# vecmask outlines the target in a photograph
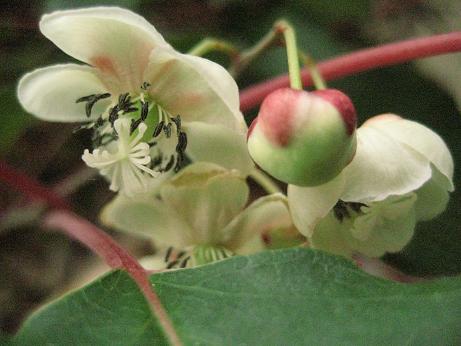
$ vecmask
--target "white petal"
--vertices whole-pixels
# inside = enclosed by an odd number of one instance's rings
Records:
[[[174,51],[157,48],[152,51],[149,65],[146,71],[145,78],[151,85],[149,93],[156,102],[173,115],[179,114],[184,121],[199,121],[216,124],[220,124],[230,129],[241,130],[245,129],[244,120],[239,108],[238,87],[230,75],[222,66],[202,58],[178,53]]]
[[[273,194],[258,199],[245,209],[237,216],[223,229],[220,232],[227,248],[236,253],[242,254],[241,248],[245,247],[247,242],[258,242],[252,238],[261,239],[261,235],[266,232],[280,228],[285,228],[290,227],[292,223],[288,207],[288,202],[286,198],[283,194]]]
[[[344,176],[341,172],[336,178],[325,184],[314,187],[301,187],[293,185],[288,185],[288,200],[293,220],[293,222],[300,232],[306,236],[311,236],[316,226],[330,211],[338,201],[344,188]]]
[[[234,171],[230,171],[218,166],[205,163],[197,163],[188,166],[161,187],[160,192],[163,201],[186,221],[194,231],[196,244],[219,244],[219,230],[223,228],[242,210],[248,199],[249,190],[244,177]]]
[[[408,120],[389,114],[384,114],[380,116],[374,117],[363,125],[372,127],[401,143],[406,144],[428,159],[447,179],[448,186],[451,191],[454,189],[453,182],[454,161],[446,144],[440,136],[427,127],[416,122]]]
[[[99,94],[106,93],[107,90],[95,73],[93,68],[86,66],[71,64],[63,64],[37,69],[23,76],[20,81],[18,87],[18,99],[25,110],[41,119],[49,121],[68,122],[73,122],[88,121],[85,111],[85,102],[76,103],[76,99],[93,94]],[[94,106],[92,110],[92,119],[97,118],[108,106],[110,102],[110,98],[98,101]]]
[[[164,204],[153,197],[147,197],[131,199],[122,195],[119,195],[104,207],[100,216],[101,220],[105,225],[126,233],[141,235],[161,244],[168,246],[183,247],[189,245],[190,241],[189,235],[191,234],[190,228],[182,221],[178,215]]]
[[[312,247],[324,250],[339,255],[350,257],[357,252],[372,257],[379,257],[388,252],[393,252],[400,251],[410,240],[413,234],[416,221],[414,209],[414,203],[416,199],[415,194],[410,194],[405,196],[393,197],[387,200],[373,203],[368,207],[362,207],[364,214],[358,216],[354,215],[351,219],[347,217],[340,221],[335,217],[333,212],[329,213],[318,225],[309,241]]]
[[[423,156],[404,144],[399,143],[390,137],[370,126],[361,126],[357,132],[357,151],[353,160],[343,171],[346,179],[344,192],[341,196],[342,201],[363,202],[382,200],[392,195],[402,195],[417,189],[430,179],[431,175],[430,162]]]
[[[113,92],[128,92],[139,90],[142,83],[143,72],[147,64],[150,51],[157,46],[161,46],[167,49],[171,48],[153,26],[140,16],[130,11],[114,7],[96,7],[84,9],[58,11],[43,16],[40,22],[40,29],[44,35],[66,53],[73,57],[96,67],[101,71],[103,77],[108,83],[107,87]]]
[[[415,191],[417,195],[417,200],[415,206],[416,217],[418,221],[425,221],[433,219],[440,214],[446,209],[449,199],[449,195],[446,184],[447,181],[445,176],[434,167],[433,170],[433,177],[419,189]]]
[[[188,122],[183,126],[188,137],[188,142],[186,152],[194,161],[199,161],[215,163],[223,167],[230,169],[237,169],[244,175],[248,175],[254,168],[254,164],[249,155],[246,142],[245,134],[239,131],[232,130],[223,126],[208,124],[200,122]]]

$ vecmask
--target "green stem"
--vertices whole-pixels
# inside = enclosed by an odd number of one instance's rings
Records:
[[[299,51],[298,53],[303,61],[305,67],[309,70],[312,80],[314,87],[318,90],[322,90],[327,88],[327,87],[326,83],[321,74],[314,59],[309,55],[303,52]]]
[[[303,87],[301,77],[299,61],[298,49],[296,41],[296,37],[295,32],[293,28],[287,21],[282,20],[275,23],[275,27],[277,31],[282,33],[283,35],[287,52],[288,64],[289,73],[290,85],[292,89],[302,90]]]
[[[211,38],[206,38],[193,47],[187,54],[198,56],[202,56],[210,52],[214,51],[218,51],[223,53],[227,55],[232,59],[234,59],[238,56],[239,52],[237,48],[228,42]]]
[[[267,174],[262,171],[258,169],[254,169],[250,175],[250,177],[254,180],[270,194],[277,193],[283,193],[282,191],[276,183]]]
[[[259,42],[257,42],[254,46],[247,50],[243,51],[231,65],[228,70],[231,75],[235,78],[254,60],[264,53],[268,49],[275,45],[279,40],[281,34],[272,28]]]

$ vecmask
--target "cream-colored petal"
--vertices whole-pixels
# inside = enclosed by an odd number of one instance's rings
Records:
[[[422,187],[415,191],[417,195],[417,200],[415,206],[416,217],[418,221],[425,221],[433,219],[440,214],[446,209],[449,199],[449,194],[447,190],[447,178],[434,167],[433,168],[433,175],[431,179],[422,186]]]
[[[190,244],[192,233],[189,226],[172,210],[162,202],[155,198],[137,198],[131,199],[120,194],[104,207],[100,216],[102,223],[117,230],[131,234],[139,235],[152,240],[160,244],[182,248]]]
[[[224,229],[220,230],[223,243],[227,248],[236,253],[242,254],[242,251],[248,253],[251,249],[260,250],[262,234],[278,228],[289,228],[292,224],[291,217],[288,208],[288,201],[284,194],[277,193],[259,198],[245,209],[228,224]]]
[[[117,93],[138,91],[143,81],[143,73],[148,61],[151,50],[155,47],[161,47],[165,49],[172,49],[150,23],[140,16],[128,10],[115,7],[95,7],[83,9],[58,11],[43,16],[40,22],[40,29],[42,33],[67,54],[75,58],[98,68],[104,81],[112,92]]]
[[[208,124],[201,122],[189,122],[184,124],[184,129],[188,136],[188,144],[186,150],[187,155],[194,161],[199,161],[215,163],[220,165],[228,169],[236,169],[240,171],[242,175],[249,175],[254,168],[254,164],[249,155],[246,143],[245,134],[241,132],[230,129],[220,125]]]
[[[23,76],[18,85],[18,99],[25,110],[41,119],[49,121],[66,122],[79,122],[88,120],[85,111],[85,102],[76,103],[76,99],[93,94],[102,94],[107,92],[107,90],[95,73],[94,69],[88,66],[72,64],[63,64],[37,69]],[[92,109],[91,119],[96,119],[108,106],[110,102],[110,98],[99,100]]]
[[[388,200],[373,203],[370,207],[362,207],[363,214],[358,215],[354,214],[352,218],[345,217],[342,221],[337,219],[333,213],[329,213],[318,225],[309,241],[312,247],[350,258],[353,254],[358,252],[370,257],[379,257],[383,255],[387,252],[395,252],[399,251],[410,241],[414,231],[416,220],[414,209],[414,203],[417,197],[413,194],[397,197],[392,197]]]
[[[453,181],[454,163],[450,152],[444,140],[436,133],[427,127],[414,121],[407,120],[391,114],[385,114],[371,118],[363,125],[372,127],[401,143],[406,144],[428,159],[446,178],[450,191],[454,190]]]
[[[152,51],[149,64],[144,79],[150,83],[149,93],[156,102],[173,115],[179,114],[184,122],[200,121],[212,124],[219,124],[230,129],[242,131],[246,129],[243,117],[239,109],[238,89],[235,82],[227,71],[221,66],[208,60],[198,57],[178,53],[174,51],[157,48]]]
[[[219,166],[205,163],[197,163],[188,166],[161,187],[160,192],[163,201],[186,221],[194,232],[195,244],[215,244],[219,235],[218,231],[226,225],[242,210],[248,199],[249,190],[244,178],[237,171],[229,171]]]
[[[344,188],[344,176],[341,172],[336,178],[325,184],[314,187],[301,187],[293,185],[288,185],[288,200],[293,222],[301,233],[306,236],[311,236],[317,224],[326,216],[339,200]]]
[[[345,201],[364,202],[382,200],[392,195],[402,195],[417,189],[430,179],[432,173],[429,160],[425,157],[406,145],[402,144],[371,126],[361,126],[357,132],[357,150],[354,159],[343,171],[345,178],[345,189],[340,198]]]

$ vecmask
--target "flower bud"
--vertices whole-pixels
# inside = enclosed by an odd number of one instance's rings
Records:
[[[340,91],[332,89],[320,90],[312,92],[283,88],[273,92],[266,97],[261,106],[258,116],[251,125],[248,134],[248,146],[250,154],[255,162],[263,169],[276,178],[284,182],[301,186],[313,186],[325,183],[337,176],[354,157],[356,148],[356,114],[355,109],[350,99]]]

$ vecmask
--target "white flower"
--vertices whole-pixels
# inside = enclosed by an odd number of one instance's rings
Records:
[[[275,194],[260,198],[245,208],[249,195],[249,189],[243,176],[235,170],[228,170],[216,165],[207,163],[197,163],[189,166],[160,186],[159,195],[141,196],[132,199],[119,195],[103,209],[101,216],[103,223],[121,231],[140,235],[154,241],[160,249],[174,248],[167,257],[170,266],[197,265],[225,258],[235,254],[245,254],[262,250],[264,246],[261,235],[274,229],[291,226],[291,222],[286,199],[282,194]],[[162,263],[164,267],[169,264]]]
[[[444,141],[435,133],[423,125],[389,114],[371,118],[357,130],[357,153],[352,161],[339,176],[327,183],[316,187],[302,187],[288,185],[288,198],[294,224],[309,240],[312,246],[349,257],[356,251],[371,257],[378,257],[387,252],[395,252],[401,250],[411,239],[417,221],[429,220],[442,212],[446,206],[449,198],[448,191],[453,191],[453,159]]]
[[[225,167],[238,169],[248,173],[254,168],[247,152],[245,136],[246,126],[239,108],[238,88],[234,80],[223,67],[206,59],[177,52],[168,44],[150,23],[140,16],[130,11],[114,7],[98,7],[85,9],[59,11],[43,16],[40,22],[40,31],[66,53],[89,65],[65,64],[41,68],[24,75],[18,85],[18,98],[27,111],[44,120],[66,122],[92,122],[85,126],[96,131],[95,157],[111,150],[105,143],[115,137],[114,121],[120,118],[133,120],[132,130],[135,134],[140,123],[144,122],[148,128],[138,142],[151,145],[151,165],[144,164],[131,166],[136,176],[143,175],[143,179],[149,179],[154,175],[148,170],[165,171],[165,167],[174,168],[182,159],[183,153],[178,153],[175,149],[180,137],[188,139],[186,149],[183,141],[181,146],[193,160],[215,162]],[[123,179],[111,182],[112,189],[132,190]],[[163,121],[163,134],[152,139],[153,129]],[[102,165],[103,174],[116,171],[115,166]],[[174,158],[174,165],[169,165],[172,154]],[[152,166],[155,161],[157,167]]]

